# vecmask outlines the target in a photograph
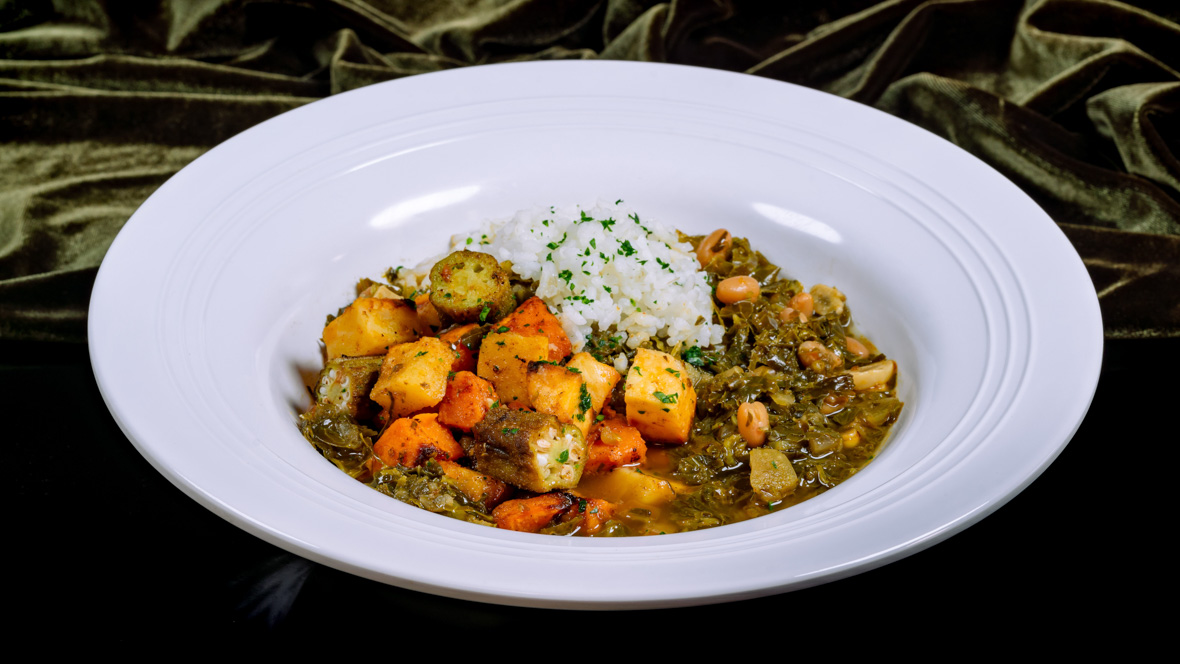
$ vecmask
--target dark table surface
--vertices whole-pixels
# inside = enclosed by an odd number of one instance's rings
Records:
[[[495,606],[437,597],[379,584],[302,559],[236,528],[197,504],[159,475],[125,438],[103,404],[83,346],[5,342],[0,345],[0,391],[17,431],[1,436],[11,454],[5,463],[16,484],[16,528],[15,603],[32,630],[59,631],[64,608],[87,629],[118,641],[137,641],[142,633],[184,633],[214,643],[259,636],[298,640],[322,636],[357,619],[393,625],[402,634],[426,634],[441,627],[497,631],[521,624],[576,625],[587,614]],[[876,630],[910,634],[931,629],[975,630],[977,626],[1000,624],[1029,634],[1066,619],[1076,636],[1110,636],[1111,621],[1132,622],[1140,609],[1134,598],[1146,589],[1161,591],[1156,533],[1174,521],[1153,495],[1168,466],[1154,452],[1176,445],[1177,436],[1167,401],[1178,393],[1158,367],[1180,350],[1180,340],[1108,340],[1095,400],[1078,433],[1056,461],[1032,485],[983,521],[931,548],[875,570],[803,591],[719,605],[628,613],[610,618],[612,632],[638,634],[624,625],[643,625],[643,633],[671,635],[691,624],[707,631],[741,623],[872,625]]]

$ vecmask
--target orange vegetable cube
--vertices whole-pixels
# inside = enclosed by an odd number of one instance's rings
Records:
[[[438,414],[440,423],[447,426],[470,432],[473,426],[485,417],[492,405],[498,398],[492,384],[468,371],[460,371],[447,383],[446,394],[440,405]]]
[[[374,445],[373,452],[384,463],[389,466],[401,465],[407,467],[416,467],[429,459],[450,460],[460,458],[466,454],[449,430],[438,422],[438,415],[434,413],[427,413],[408,418],[399,418],[389,425]]]
[[[511,332],[525,336],[545,336],[548,341],[547,357],[541,358],[558,363],[572,352],[572,345],[558,320],[548,309],[544,302],[539,297],[532,297],[517,307],[510,315],[500,321],[494,331]]]
[[[574,504],[574,500],[569,494],[562,492],[554,492],[540,495],[532,498],[509,500],[496,507],[492,514],[498,528],[526,532],[537,532]]]
[[[645,462],[647,448],[639,430],[626,424],[625,419],[606,419],[593,429],[588,440],[588,455],[584,474],[597,474],[606,473],[625,465]]]
[[[440,339],[450,344],[455,353],[455,359],[450,370],[457,372],[464,371],[474,372],[477,366],[476,361],[477,352],[484,336],[480,324],[473,323],[452,328],[438,335]]]
[[[578,533],[589,536],[597,534],[602,528],[614,515],[621,506],[598,498],[578,498],[576,503],[563,515],[563,521],[570,521],[579,517],[583,518],[582,525]]]

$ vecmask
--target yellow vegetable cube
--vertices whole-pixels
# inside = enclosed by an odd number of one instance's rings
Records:
[[[696,405],[696,395],[685,366],[673,356],[659,351],[640,348],[626,376],[625,397],[628,424],[638,429],[647,442],[683,443],[688,440]]]
[[[412,305],[401,299],[371,298],[358,298],[324,328],[323,337],[329,360],[344,356],[364,356],[384,354],[390,346],[418,340],[420,325],[417,314]]]
[[[510,332],[500,332],[494,331],[485,337],[480,347],[477,369],[478,376],[492,382],[503,406],[517,408],[527,408],[530,404],[528,392],[528,379],[527,370],[529,362],[547,359],[549,351],[549,340],[543,336],[526,336]]]
[[[577,495],[589,498],[597,498],[617,503],[637,503],[651,507],[658,506],[672,501],[677,495],[671,483],[653,475],[646,474],[634,467],[620,467],[608,473],[583,477],[576,490]]]
[[[593,407],[596,412],[601,412],[615,386],[622,376],[614,367],[597,361],[589,353],[579,352],[572,357],[566,366],[580,371],[591,397]]]
[[[528,395],[531,406],[538,412],[551,414],[557,417],[560,422],[573,425],[586,437],[597,412],[593,409],[591,397],[582,374],[571,371],[564,367],[545,362],[530,362],[528,366]]]
[[[434,337],[425,337],[415,342],[392,346],[383,361],[379,377],[370,394],[370,398],[380,404],[396,419],[439,404],[445,396],[447,379],[454,353],[449,344]]]

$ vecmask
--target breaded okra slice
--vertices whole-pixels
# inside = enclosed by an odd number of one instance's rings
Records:
[[[476,469],[520,488],[539,493],[543,493],[554,489],[568,489],[576,487],[582,475],[586,456],[586,442],[580,431],[574,426],[561,423],[554,415],[500,407],[492,409],[484,419],[473,427],[474,441],[469,443],[468,452],[475,462]]]
[[[516,300],[512,293],[508,274],[490,254],[463,250],[452,253],[434,265],[430,273],[430,302],[438,312],[444,323],[495,322],[509,314],[516,306]]]
[[[343,357],[327,361],[314,390],[317,407],[339,410],[356,419],[365,420],[374,417],[379,410],[378,405],[369,399],[369,394],[378,379],[383,356]]]

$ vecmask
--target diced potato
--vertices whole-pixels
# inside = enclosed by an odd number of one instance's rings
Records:
[[[455,353],[455,357],[451,370],[456,372],[465,371],[473,372],[477,369],[476,359],[477,353],[485,334],[483,326],[473,323],[454,327],[438,335],[440,339],[450,344]]]
[[[585,476],[577,489],[578,495],[590,498],[598,498],[616,503],[634,502],[650,507],[655,507],[672,501],[676,496],[676,492],[671,483],[655,476],[646,474],[636,468],[622,467],[608,473],[589,476]]]
[[[495,408],[481,421],[473,427],[474,440],[465,443],[477,469],[520,488],[539,493],[555,489],[569,489],[577,486],[582,474],[586,457],[586,443],[580,432],[571,425],[560,423],[555,416],[526,410]]]
[[[896,363],[892,360],[884,360],[863,366],[850,368],[848,373],[852,376],[855,390],[860,391],[874,390],[878,391],[886,389],[896,372]]]
[[[407,467],[417,466],[432,458],[439,460],[450,460],[463,457],[465,452],[448,429],[437,421],[438,415],[434,413],[426,413],[409,418],[400,418],[391,423],[374,445],[373,452],[381,461],[390,466],[401,465]]]
[[[548,340],[548,355],[544,359],[554,362],[560,362],[572,352],[572,345],[557,318],[550,312],[544,302],[539,297],[533,297],[521,304],[508,316],[500,321],[494,331],[501,332],[512,332],[526,336],[545,336]]]
[[[751,486],[767,504],[777,502],[794,492],[799,483],[799,479],[788,457],[782,452],[768,446],[750,449]]]
[[[588,435],[596,413],[593,409],[591,397],[581,374],[567,370],[567,368],[545,362],[530,362],[528,366],[528,395],[530,404],[537,412],[553,414],[559,421],[577,427],[584,437]]]
[[[479,376],[492,382],[503,405],[514,408],[529,408],[527,367],[530,361],[545,360],[548,356],[549,341],[543,336],[526,336],[511,332],[494,332],[486,336],[480,347],[477,370]]]
[[[424,337],[415,342],[397,345],[390,348],[382,364],[380,375],[370,394],[370,398],[380,404],[396,419],[439,404],[445,396],[448,372],[450,372],[454,353],[448,344],[436,338]]]
[[[625,398],[628,424],[638,429],[646,441],[679,444],[688,440],[696,404],[696,395],[684,365],[672,355],[655,350],[640,348],[626,376]]]
[[[420,322],[412,305],[402,299],[368,298],[358,298],[324,328],[323,337],[329,360],[344,356],[363,356],[384,354],[391,346],[416,340],[419,336]]]
[[[491,509],[506,498],[513,491],[509,485],[486,474],[462,466],[451,461],[443,460],[437,460],[444,474],[453,481],[458,488],[471,500],[482,505],[484,509]]]
[[[400,299],[386,284],[374,283],[358,294],[358,298]]]
[[[598,474],[610,472],[616,468],[629,464],[642,464],[646,458],[646,445],[638,429],[627,425],[622,418],[604,420],[592,430],[588,439],[588,456],[584,474]]]
[[[580,371],[590,394],[593,407],[596,412],[601,412],[615,386],[621,378],[621,374],[613,367],[595,360],[593,356],[586,352],[581,352],[574,355],[566,365],[567,369],[571,368]]]
[[[573,497],[563,492],[553,492],[531,498],[510,500],[495,508],[492,514],[498,528],[524,532],[537,532],[547,525],[563,512],[569,509],[573,504]]]
[[[470,432],[475,424],[484,418],[498,398],[491,383],[468,371],[461,371],[448,381],[445,396],[439,406],[439,422],[447,426]]]

